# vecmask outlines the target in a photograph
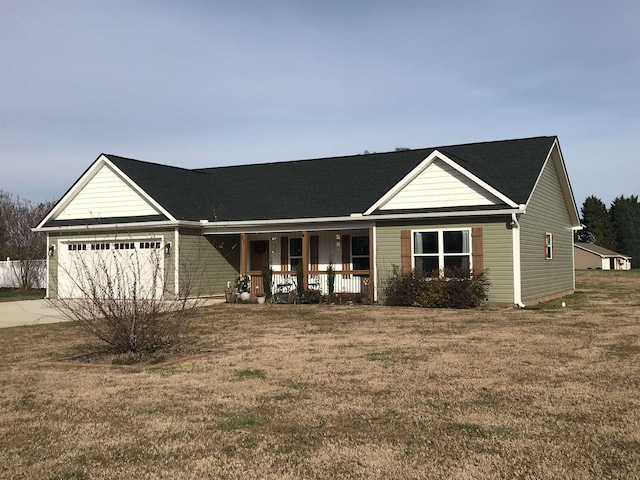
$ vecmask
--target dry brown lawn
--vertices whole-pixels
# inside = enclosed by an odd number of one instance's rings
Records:
[[[51,362],[99,348],[73,323],[0,329],[0,479],[61,479],[335,479],[513,478],[640,479],[640,272],[578,272],[578,290],[563,309],[559,300],[532,309],[434,310],[381,307],[280,305],[223,305],[205,309],[197,327],[200,348],[213,351],[208,356],[139,371],[122,367],[78,366]]]

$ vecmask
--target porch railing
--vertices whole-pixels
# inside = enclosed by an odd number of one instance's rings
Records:
[[[334,285],[334,293],[343,293],[364,294],[369,296],[371,291],[370,284],[370,271],[336,271]],[[297,290],[297,277],[295,272],[274,272],[272,278],[272,293],[288,293]],[[313,290],[318,290],[324,295],[328,295],[328,275],[324,272],[313,272],[308,275],[308,289]],[[253,295],[263,293],[262,273],[249,272],[251,283],[251,292]]]

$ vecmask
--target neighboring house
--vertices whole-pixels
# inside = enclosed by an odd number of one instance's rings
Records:
[[[327,291],[327,267],[332,264],[336,272],[335,291],[361,293],[377,301],[395,265],[406,271],[461,266],[488,272],[490,302],[524,305],[574,292],[573,232],[581,226],[557,137],[550,136],[341,157],[187,170],[102,153],[36,227],[48,236],[48,297],[80,295],[74,285],[83,274],[72,266],[96,258],[109,258],[124,270],[135,252],[138,259],[158,258],[169,294],[178,296],[186,284],[196,281],[199,294],[220,295],[239,273],[250,275],[252,294],[262,291],[261,272],[265,258],[274,269],[274,289],[287,289],[295,280],[296,265],[301,264],[305,286]]]
[[[591,243],[576,242],[574,245],[575,257],[575,269],[582,269],[622,270],[631,270],[631,257],[624,255]]]

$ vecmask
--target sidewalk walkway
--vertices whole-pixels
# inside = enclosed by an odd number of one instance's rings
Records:
[[[54,308],[50,306],[46,300],[26,300],[22,301],[0,302],[0,328],[16,326],[33,325],[67,321],[69,320]]]

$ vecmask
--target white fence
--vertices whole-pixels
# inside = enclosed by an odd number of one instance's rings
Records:
[[[6,261],[0,261],[0,288],[18,288],[20,285],[19,276],[22,270],[22,262],[18,260],[10,260],[8,257]],[[46,282],[46,260],[35,260],[39,265],[37,269],[33,269],[39,273],[39,275],[35,282],[34,288],[45,288]]]

